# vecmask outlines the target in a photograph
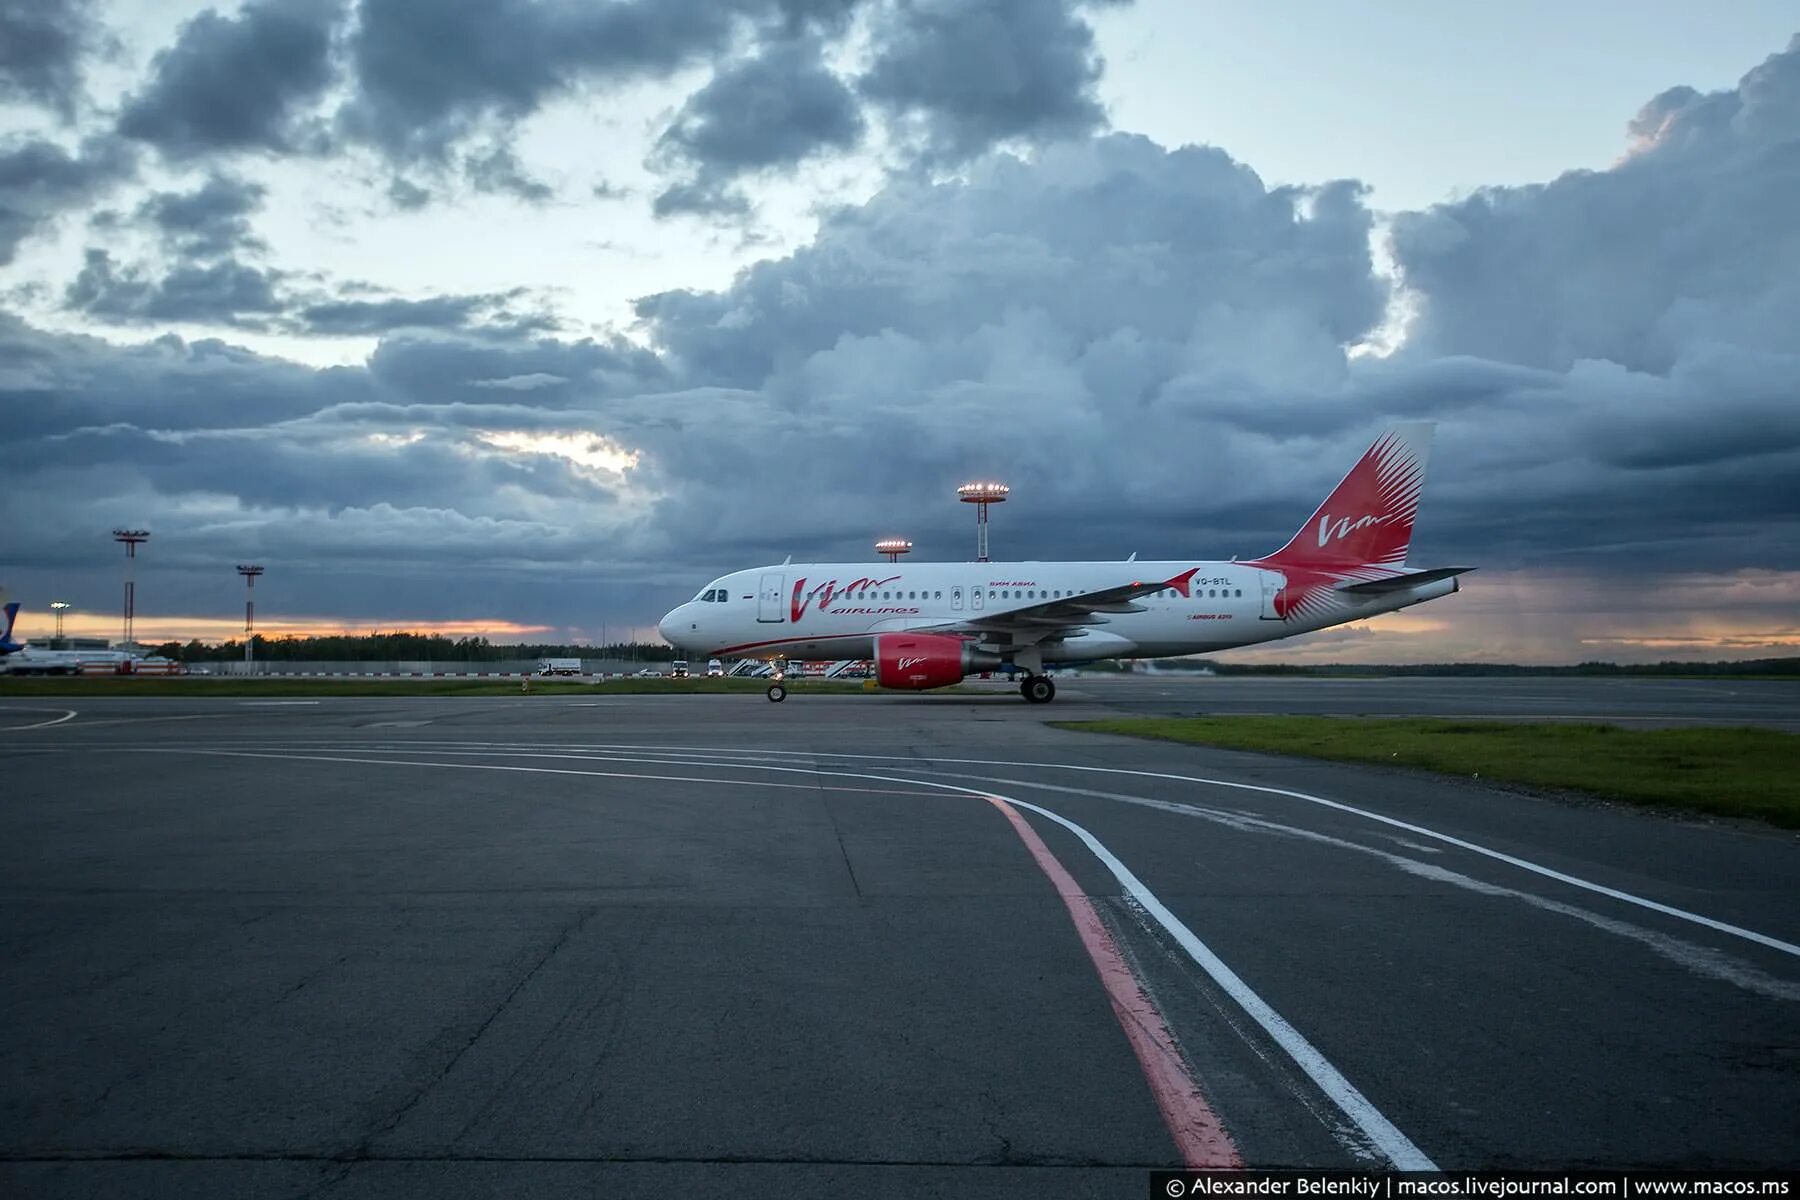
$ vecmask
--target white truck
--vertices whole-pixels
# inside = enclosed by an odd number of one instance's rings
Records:
[[[583,664],[581,658],[546,658],[538,661],[536,672],[538,676],[577,675],[583,674]]]

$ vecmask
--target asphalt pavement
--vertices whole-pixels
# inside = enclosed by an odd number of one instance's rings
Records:
[[[1046,718],[1179,709],[1154,683],[1070,682],[1048,710],[1009,697],[722,696],[0,701],[0,944],[4,944],[0,1192],[30,1196],[1143,1195],[1147,1170],[1189,1163],[1267,1166],[1793,1166],[1800,1127],[1800,841],[1790,834],[1546,800],[1428,776],[1056,731]],[[1528,692],[1483,681],[1385,681],[1360,693],[1214,682],[1206,707],[1378,702],[1433,712],[1597,707],[1621,718],[1791,721],[1792,687],[1731,682],[1732,697],[1675,691]]]

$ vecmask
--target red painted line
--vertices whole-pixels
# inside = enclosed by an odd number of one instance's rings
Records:
[[[1131,971],[1109,931],[1089,899],[1021,814],[1003,799],[988,795],[987,800],[1003,813],[1061,897],[1108,994],[1118,1022],[1132,1046],[1154,1099],[1188,1169],[1241,1169],[1244,1164],[1236,1146],[1202,1094],[1191,1071],[1175,1045],[1161,1011]]]

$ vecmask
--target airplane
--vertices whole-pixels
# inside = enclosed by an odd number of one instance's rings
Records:
[[[1224,561],[1000,562],[883,564],[786,562],[734,572],[714,580],[663,618],[658,627],[667,642],[697,657],[752,657],[775,660],[778,674],[766,693],[773,702],[787,697],[780,673],[785,661],[869,658],[883,688],[922,690],[952,685],[973,673],[1012,668],[1025,701],[1046,704],[1056,695],[1046,664],[1193,655],[1264,643],[1368,618],[1455,593],[1466,567],[1411,568],[1406,564],[1433,428],[1426,422],[1392,426],[1373,443],[1309,519],[1281,548],[1260,558]]]
[[[12,635],[21,604],[15,601],[6,603],[0,611],[4,613],[4,628],[0,630],[0,673],[19,675],[46,674],[50,675],[79,674],[89,667],[109,667],[115,670],[125,670],[136,661],[133,656],[122,651],[104,650],[57,650],[41,649],[14,640]]]

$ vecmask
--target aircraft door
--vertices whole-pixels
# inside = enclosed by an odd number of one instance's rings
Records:
[[[983,609],[983,590],[981,586],[977,585],[970,589],[970,607],[974,610],[978,611]]]
[[[758,621],[766,623],[781,623],[784,618],[782,599],[784,577],[782,573],[766,573],[761,576],[758,598]]]
[[[963,608],[963,588],[960,586],[953,586],[950,593],[951,605],[952,610],[960,612]]]
[[[1285,576],[1275,572],[1259,571],[1261,590],[1261,604],[1260,619],[1269,620],[1277,620],[1282,619],[1276,608],[1276,599],[1286,584]]]

